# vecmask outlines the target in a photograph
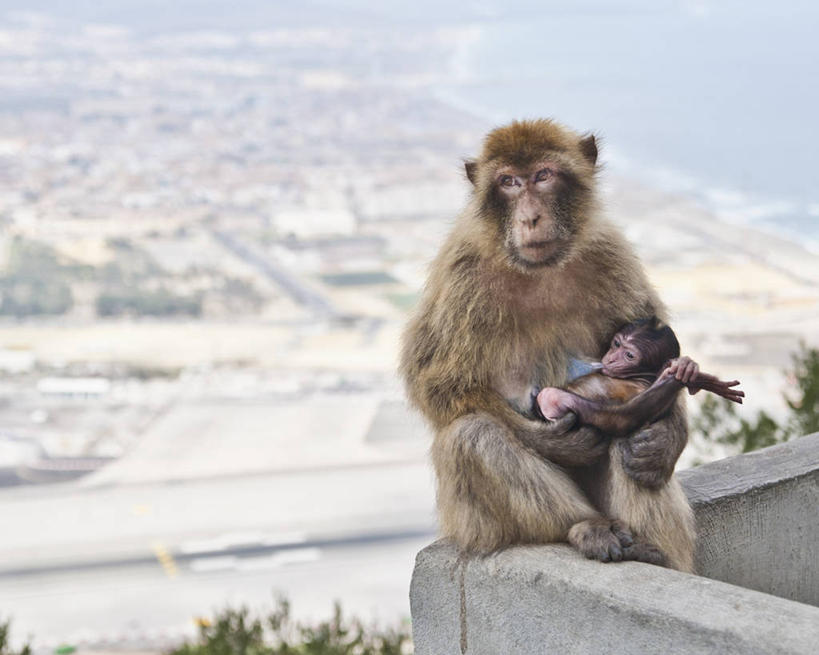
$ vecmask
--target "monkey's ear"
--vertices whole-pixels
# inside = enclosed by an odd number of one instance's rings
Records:
[[[579,141],[579,145],[581,152],[591,165],[595,165],[597,160],[598,152],[596,141],[593,134],[590,134]]]
[[[477,162],[473,160],[468,160],[464,162],[465,171],[467,178],[473,186],[476,184],[477,176]]]

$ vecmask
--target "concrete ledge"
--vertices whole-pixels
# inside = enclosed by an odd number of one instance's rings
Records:
[[[816,602],[819,573],[819,434],[780,446],[702,466],[680,476],[693,504],[701,533],[697,560],[706,578],[637,563],[604,564],[586,560],[566,545],[516,547],[484,558],[459,561],[455,548],[444,542],[436,542],[418,554],[410,593],[415,651],[418,655],[510,655],[540,653],[710,653],[743,654],[816,653],[819,642],[819,608],[804,603]]]
[[[697,571],[704,576],[813,605],[819,605],[819,433],[752,453],[722,460],[679,473],[679,478],[695,511],[698,532]]]
[[[819,637],[819,608],[699,577],[637,563],[605,564],[587,561],[566,545],[521,547],[458,565],[455,548],[439,541],[418,554],[410,593],[416,655],[530,655],[534,653],[578,654],[695,653],[748,654],[815,653]],[[466,649],[461,649],[462,625]]]

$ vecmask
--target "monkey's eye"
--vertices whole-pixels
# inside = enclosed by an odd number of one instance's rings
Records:
[[[635,356],[634,355],[631,351],[625,351],[625,352],[627,359],[632,360],[633,360]]]
[[[547,168],[538,171],[535,177],[535,182],[539,182],[548,180],[552,178],[554,174],[554,170]]]
[[[619,348],[621,344],[619,340],[615,338],[613,341],[613,345],[615,348]]]
[[[515,180],[513,176],[509,175],[502,175],[499,180],[500,185],[504,187],[511,187],[515,185]]]

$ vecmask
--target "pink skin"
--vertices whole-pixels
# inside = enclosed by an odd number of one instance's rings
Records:
[[[537,402],[544,418],[551,420],[556,420],[568,413],[574,410],[574,402],[577,397],[568,392],[558,388],[552,387],[546,387],[540,391],[537,397]]]

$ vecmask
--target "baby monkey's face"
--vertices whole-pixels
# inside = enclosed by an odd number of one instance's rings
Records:
[[[602,359],[603,368],[602,373],[611,377],[619,377],[639,371],[642,361],[642,354],[631,335],[625,336],[621,333],[617,333],[613,338],[609,349]]]

